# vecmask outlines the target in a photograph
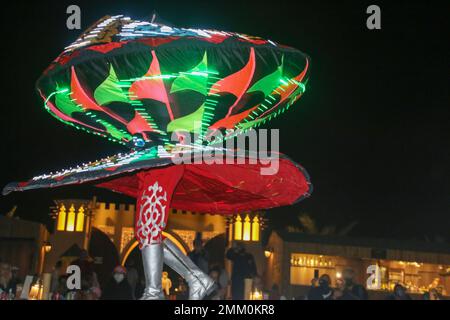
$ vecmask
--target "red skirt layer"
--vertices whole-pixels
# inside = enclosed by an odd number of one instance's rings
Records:
[[[208,212],[226,215],[253,210],[265,209],[292,204],[308,196],[311,192],[311,185],[305,172],[294,163],[286,158],[279,158],[279,171],[274,175],[262,175],[261,170],[264,166],[260,164],[182,164],[184,173],[174,190],[170,206],[177,209],[201,212]],[[139,175],[152,170],[148,169],[131,175],[121,176],[95,185],[137,198],[139,191]],[[169,169],[166,174],[171,174]],[[165,168],[171,168],[171,164]]]
[[[234,158],[241,158],[245,164],[239,164],[238,160],[231,164],[217,164],[195,163],[195,156],[193,164],[182,164],[182,176],[171,190],[171,208],[207,213],[232,214],[240,212],[264,209],[293,204],[309,196],[313,190],[306,170],[283,154],[272,160],[278,159],[278,172],[273,175],[263,175],[261,170],[268,167],[259,162],[256,153]],[[7,194],[13,191],[22,191],[43,188],[52,188],[68,185],[89,183],[137,198],[139,194],[139,177],[147,174],[151,176],[155,170],[163,170],[168,176],[172,176],[171,171],[175,165],[169,156],[162,154],[156,155],[149,149],[143,151],[113,156],[69,170],[64,170],[35,177],[25,182],[12,182],[3,188],[3,194]]]

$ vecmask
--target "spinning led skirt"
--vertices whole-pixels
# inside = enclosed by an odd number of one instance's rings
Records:
[[[185,143],[186,136],[177,132],[184,132],[194,137],[183,151],[196,148],[207,148],[211,145],[210,134],[220,131],[223,141],[265,123],[290,108],[304,92],[309,70],[309,58],[298,50],[256,37],[235,33],[210,30],[176,28],[144,21],[138,21],[122,16],[107,16],[88,29],[47,68],[37,83],[37,89],[43,100],[45,109],[53,116],[67,125],[105,138],[130,148],[130,152],[109,157],[73,168],[35,177],[27,182],[11,183],[4,188],[3,193],[89,182],[137,198],[137,234],[143,245],[159,240],[166,221],[169,207],[194,211],[228,214],[292,204],[309,195],[312,188],[305,170],[285,156],[280,154],[279,172],[274,175],[260,175],[261,164],[211,164],[199,163],[176,165],[171,160],[179,145]],[[157,218],[146,214],[145,205],[161,213]],[[250,152],[244,158],[248,159],[254,157]],[[171,139],[174,133],[178,140]]]

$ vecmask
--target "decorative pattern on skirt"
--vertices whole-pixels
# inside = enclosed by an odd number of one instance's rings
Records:
[[[163,239],[162,236],[162,232],[166,225],[168,211],[167,200],[167,192],[159,184],[157,180],[154,184],[145,188],[138,200],[138,206],[137,210],[138,214],[136,225],[136,237],[139,242],[139,247],[142,248],[148,245],[161,243]]]

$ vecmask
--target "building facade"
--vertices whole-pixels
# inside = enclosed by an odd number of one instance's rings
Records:
[[[98,202],[95,198],[91,200],[70,199],[56,200],[53,215],[55,223],[54,231],[50,233],[45,241],[51,244],[51,250],[45,255],[43,272],[51,272],[56,262],[60,259],[66,266],[75,259],[80,250],[84,249],[88,250],[101,273],[109,274],[114,266],[118,264],[126,265],[131,256],[132,260],[140,259],[138,252],[138,243],[134,237],[135,206],[130,204],[121,204]],[[224,259],[225,251],[232,241],[242,241],[247,244],[247,248],[255,257],[260,272],[264,273],[265,261],[264,254],[260,243],[260,231],[263,224],[262,212],[244,212],[232,218],[228,218],[214,213],[198,213],[170,208],[167,228],[163,232],[164,236],[168,237],[186,254],[193,249],[193,242],[200,232],[204,244],[209,253],[210,263],[223,266],[231,271],[230,263]]]
[[[324,274],[329,274],[333,286],[342,276],[344,269],[350,268],[355,271],[355,281],[366,286],[372,299],[385,298],[397,282],[405,285],[410,293],[419,295],[431,288],[438,288],[444,296],[450,295],[450,249],[447,244],[423,243],[374,239],[364,239],[315,235],[300,233],[273,231],[265,244],[261,240],[265,221],[263,212],[244,212],[232,217],[227,217],[211,213],[198,213],[171,209],[164,235],[169,238],[186,254],[193,249],[193,241],[200,232],[205,248],[209,254],[210,265],[223,266],[231,275],[231,263],[225,259],[225,253],[234,241],[242,242],[255,259],[258,274],[262,276],[265,288],[270,289],[275,283],[287,298],[303,298],[309,289],[312,279]],[[19,267],[20,275],[50,273],[58,261],[63,261],[63,266],[68,265],[78,257],[82,249],[86,249],[93,259],[100,282],[104,283],[118,264],[126,265],[133,259],[136,266],[141,266],[138,244],[134,237],[135,206],[130,204],[101,203],[94,198],[90,200],[76,199],[56,200],[52,213],[54,220],[54,230],[50,233],[42,224],[0,216],[0,253],[3,260]],[[377,273],[375,281],[368,280],[374,267]],[[172,272],[173,279],[178,276]]]
[[[410,293],[419,295],[427,291],[431,288],[436,288],[445,296],[450,295],[450,248],[447,244],[425,243],[372,239],[368,239],[326,236],[287,232],[273,232],[268,242],[270,254],[265,280],[267,287],[277,283],[281,288],[282,292],[290,298],[303,298],[311,285],[311,280],[325,274],[329,275],[334,286],[341,277],[344,270],[350,267],[355,273],[355,280],[366,287],[372,299],[385,298],[397,283],[405,285]],[[376,277],[368,278],[377,271]]]

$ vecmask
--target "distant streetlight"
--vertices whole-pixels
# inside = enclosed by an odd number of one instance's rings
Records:
[[[268,258],[272,255],[273,251],[273,248],[267,248],[264,250],[264,254],[266,258]]]
[[[51,251],[52,247],[51,243],[49,242],[44,242],[43,247],[43,248],[45,252],[45,253],[49,253]]]

